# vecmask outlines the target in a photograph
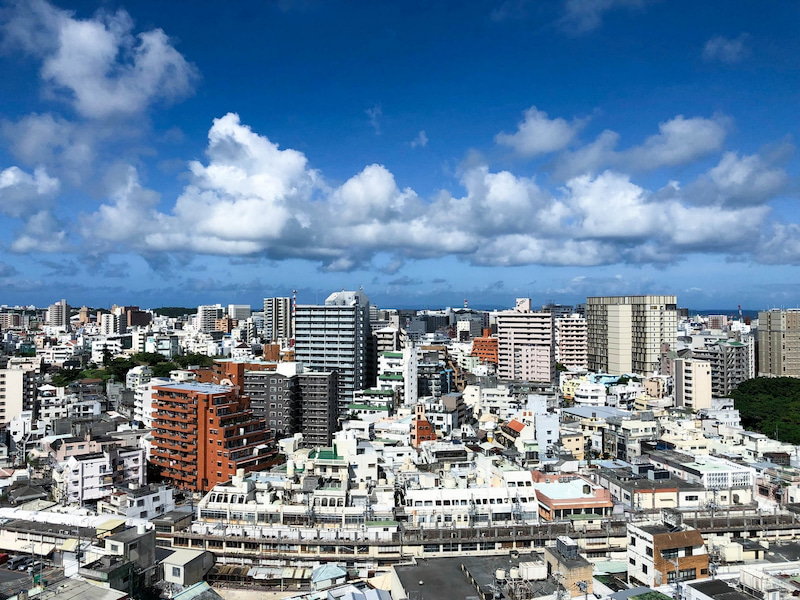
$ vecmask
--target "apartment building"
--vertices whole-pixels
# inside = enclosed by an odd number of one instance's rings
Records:
[[[111,495],[115,486],[142,486],[145,482],[146,470],[145,451],[140,448],[108,448],[101,452],[70,456],[53,471],[53,492],[55,500],[73,504],[98,501]]]
[[[64,298],[61,301],[49,306],[47,314],[47,324],[53,327],[62,327],[68,329],[70,325],[70,318],[71,308]]]
[[[677,296],[665,295],[633,296],[589,297],[586,304],[588,366],[590,370],[620,375],[634,372],[647,374],[659,371],[663,343],[675,347],[677,335]]]
[[[576,369],[586,369],[588,365],[587,352],[587,327],[585,319],[576,313],[562,317],[557,317],[554,322],[555,356],[556,362],[564,367]]]
[[[264,316],[264,330],[263,332],[265,340],[269,342],[277,342],[283,340],[288,340],[292,338],[294,334],[294,329],[292,311],[292,298],[288,297],[272,297],[270,298],[264,298],[263,304]]]
[[[758,376],[777,376],[800,377],[800,309],[773,309],[766,311],[760,311],[758,325]]]
[[[531,310],[531,299],[517,299],[515,309],[500,312],[496,315],[498,346],[498,376],[504,380],[510,380],[549,382],[553,380],[555,371],[555,360],[553,338],[553,317],[551,313]]]
[[[710,363],[702,360],[680,358],[675,360],[675,397],[676,405],[696,411],[702,409],[710,409],[712,398],[712,376]]]
[[[339,413],[344,413],[348,404],[352,403],[354,391],[364,389],[372,383],[367,380],[367,370],[372,362],[367,354],[368,339],[370,335],[369,314],[369,300],[362,290],[337,292],[330,295],[323,305],[297,305],[295,313],[295,357],[308,371],[328,372],[337,371]]]
[[[208,490],[219,482],[227,481],[240,468],[246,471],[261,470],[269,466],[275,455],[274,440],[264,421],[255,417],[249,407],[249,398],[238,395],[233,387],[194,383],[172,383],[155,386],[151,461],[161,472],[165,479],[177,487],[193,491]]]
[[[196,326],[198,331],[207,333],[215,330],[216,321],[224,316],[224,310],[221,304],[214,305],[199,305],[196,316]]]
[[[6,424],[25,410],[33,410],[36,394],[38,375],[38,370],[24,366],[0,369],[0,424]]]
[[[471,355],[481,360],[482,362],[497,365],[498,363],[498,339],[491,334],[491,329],[483,329],[483,336],[473,338]]]
[[[304,372],[298,374],[297,379],[299,394],[302,401],[302,421],[303,447],[329,447],[338,428],[339,405],[338,400],[339,396],[338,373],[334,372]]]
[[[660,523],[627,523],[629,541],[627,549],[628,559],[628,578],[650,587],[708,577],[708,554],[701,534],[698,530],[686,528],[677,531]]]
[[[742,382],[755,377],[755,363],[753,338],[748,336],[743,341],[733,340],[715,340],[706,344],[701,348],[692,348],[690,352],[692,358],[703,360],[710,364],[712,397],[717,398],[727,397]]]

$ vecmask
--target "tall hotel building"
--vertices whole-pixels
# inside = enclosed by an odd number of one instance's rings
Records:
[[[369,311],[370,303],[368,297],[361,291],[343,291],[331,294],[322,305],[297,305],[295,312],[295,359],[309,371],[338,373],[338,405],[340,414],[346,411],[348,404],[352,403],[354,392],[366,388],[368,364],[367,347],[370,331]]]
[[[154,386],[153,405],[153,422],[151,463],[160,469],[162,476],[176,486],[191,491],[207,491],[217,484],[229,481],[239,468],[247,472],[262,470],[268,467],[275,456],[274,439],[264,420],[255,417],[249,407],[249,398],[237,396],[235,387],[195,383],[174,383]]]
[[[588,297],[586,306],[588,366],[590,370],[618,375],[633,372],[643,374],[659,371],[662,344],[667,343],[675,349],[677,334],[677,300],[675,295],[644,295],[637,296]]]
[[[517,299],[515,309],[500,312],[496,315],[498,346],[498,377],[505,380],[548,382],[553,380],[555,368],[553,329],[553,315],[548,312],[532,311],[530,298]]]
[[[758,376],[775,376],[800,377],[800,309],[791,309],[787,310],[774,309],[767,311],[760,311],[758,321]]]

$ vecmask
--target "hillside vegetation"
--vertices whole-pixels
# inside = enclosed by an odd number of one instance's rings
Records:
[[[743,427],[749,430],[759,432],[787,443],[800,444],[800,379],[787,377],[779,378],[758,378],[742,382],[731,395],[735,402],[736,408],[740,411]]]

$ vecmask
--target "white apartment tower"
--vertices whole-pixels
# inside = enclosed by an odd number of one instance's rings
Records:
[[[221,304],[214,305],[200,305],[198,308],[196,320],[196,324],[198,331],[209,333],[215,330],[216,320],[222,318],[224,314],[224,310]]]
[[[555,360],[553,338],[553,315],[548,312],[540,312],[531,310],[531,300],[527,298],[517,299],[515,309],[500,312],[496,315],[498,346],[498,376],[504,380],[533,381],[549,382],[553,380],[555,369]]]
[[[70,307],[64,298],[59,302],[49,306],[47,320],[49,325],[55,327],[69,327],[70,323]]]
[[[678,358],[675,362],[675,400],[677,406],[689,408],[695,411],[702,409],[711,409],[712,383],[711,366],[708,361],[693,359]]]
[[[352,402],[354,391],[366,388],[366,373],[368,368],[367,339],[370,334],[369,313],[369,298],[361,291],[343,291],[331,294],[322,305],[297,305],[295,313],[295,360],[304,364],[306,370],[320,372],[338,371],[338,402],[340,413],[346,410],[348,404]]]
[[[292,298],[288,297],[274,297],[270,298],[264,298],[264,335],[266,340],[274,342],[281,340],[287,340],[292,338],[294,333],[292,314]]]
[[[586,309],[588,366],[590,370],[618,375],[629,373],[647,374],[659,371],[662,344],[666,343],[675,348],[677,336],[677,301],[675,295],[644,295],[636,296],[587,297]]]
[[[555,359],[557,363],[569,368],[584,369],[588,368],[587,353],[587,329],[586,320],[578,314],[573,314],[555,319]]]
[[[774,309],[767,311],[760,311],[758,323],[758,376],[777,376],[800,377],[800,309],[791,309],[787,310]]]

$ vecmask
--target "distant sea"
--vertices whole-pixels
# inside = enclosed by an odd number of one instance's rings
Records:
[[[728,315],[726,316],[738,317],[738,308],[734,307],[733,309],[729,308],[721,309],[701,309],[689,308],[689,315],[691,316],[697,315],[706,316],[711,314]],[[752,319],[758,318],[758,310],[751,310],[742,308],[742,313],[743,317],[748,317]]]

